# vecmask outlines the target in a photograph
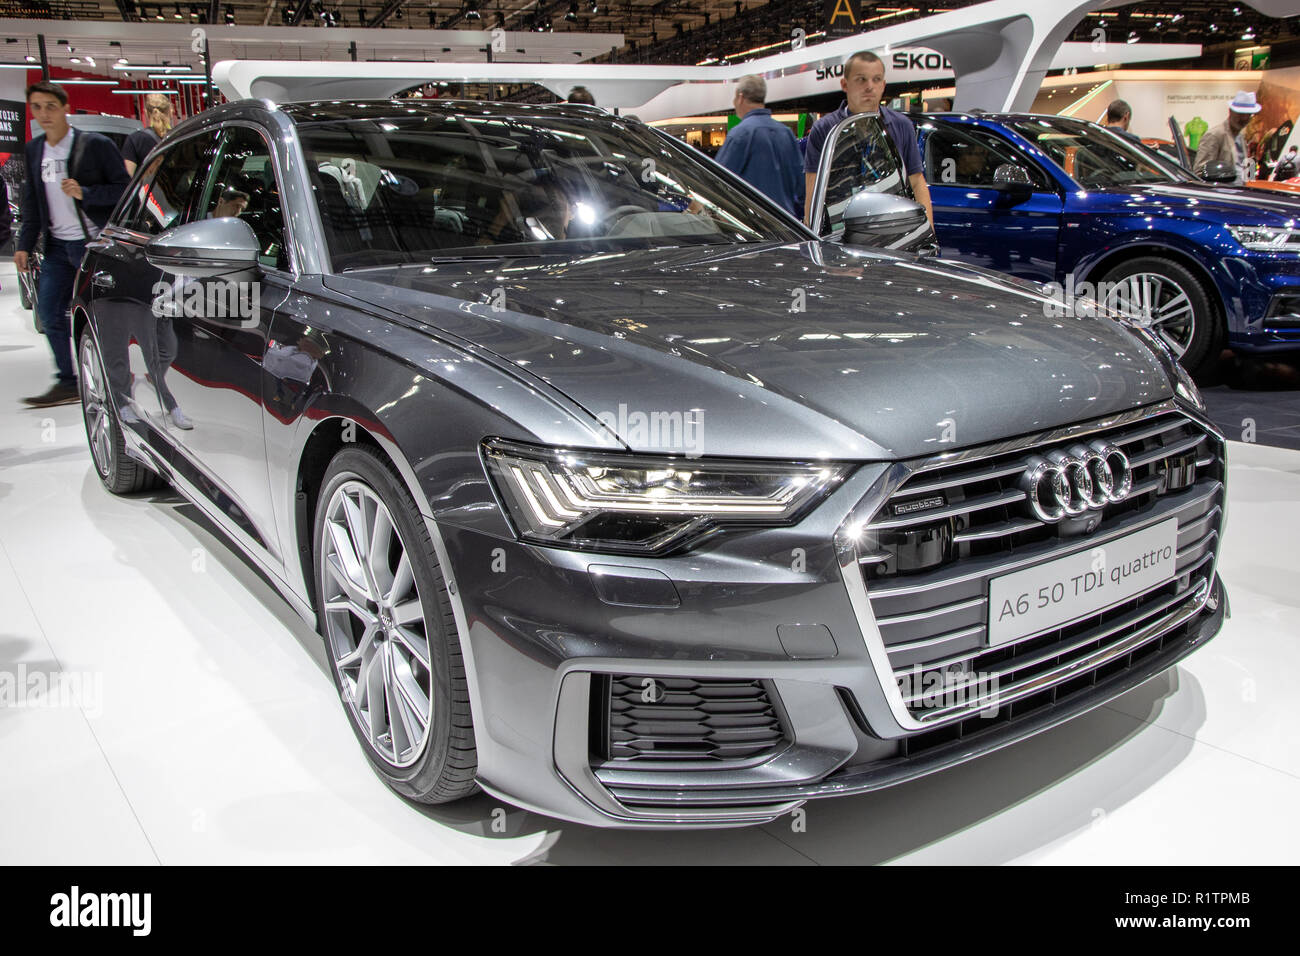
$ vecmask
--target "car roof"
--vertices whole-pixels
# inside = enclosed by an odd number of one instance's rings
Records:
[[[463,99],[415,99],[343,100],[297,102],[279,105],[278,109],[297,123],[361,119],[388,119],[414,115],[474,115],[519,118],[524,117],[587,118],[612,116],[607,111],[584,104],[534,104]]]
[[[215,128],[228,121],[270,116],[281,125],[293,125],[362,119],[378,120],[408,118],[413,115],[438,116],[462,116],[469,115],[518,119],[561,118],[612,119],[614,115],[605,110],[585,104],[531,104],[460,99],[387,99],[310,101],[279,104],[265,98],[248,98],[225,103],[202,112],[184,121],[173,130],[173,135],[185,135],[192,131]],[[620,117],[627,121],[633,117]]]

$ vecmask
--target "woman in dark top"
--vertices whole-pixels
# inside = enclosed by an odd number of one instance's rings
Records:
[[[128,173],[132,176],[138,166],[152,149],[170,130],[173,124],[173,113],[171,101],[165,94],[150,94],[145,97],[144,108],[148,126],[131,134],[122,146],[122,154]]]

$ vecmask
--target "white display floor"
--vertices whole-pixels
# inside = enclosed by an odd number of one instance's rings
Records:
[[[17,399],[46,389],[53,362],[18,303],[11,260],[0,264],[0,670],[24,686],[56,687],[0,709],[0,863],[664,863],[1293,863],[1300,858],[1300,690],[1292,682],[1300,673],[1300,452],[1234,443],[1230,448],[1229,528],[1221,563],[1234,614],[1220,635],[1175,670],[1054,731],[951,770],[877,794],[809,803],[800,830],[788,819],[761,828],[673,833],[617,832],[564,824],[515,809],[483,794],[454,807],[422,810],[392,795],[370,771],[338,703],[318,638],[183,500],[168,494],[131,500],[109,496],[92,472],[78,406],[28,411]]]

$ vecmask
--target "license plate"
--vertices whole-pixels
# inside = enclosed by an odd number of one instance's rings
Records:
[[[1178,519],[1169,519],[1151,527],[1025,570],[993,578],[989,587],[988,642],[993,647],[1035,633],[1051,630],[1087,617],[1173,579],[1176,569]]]

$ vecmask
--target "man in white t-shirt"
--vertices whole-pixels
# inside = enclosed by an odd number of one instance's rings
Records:
[[[68,121],[68,97],[63,88],[46,80],[27,87],[27,106],[44,133],[27,144],[25,151],[27,174],[22,193],[21,229],[14,258],[17,270],[27,272],[31,255],[43,233],[45,242],[36,306],[57,367],[57,381],[46,393],[23,400],[28,405],[40,408],[79,401],[72,349],[69,310],[76,275],[88,241],[98,236],[130,179],[114,142],[99,134],[72,128]]]

